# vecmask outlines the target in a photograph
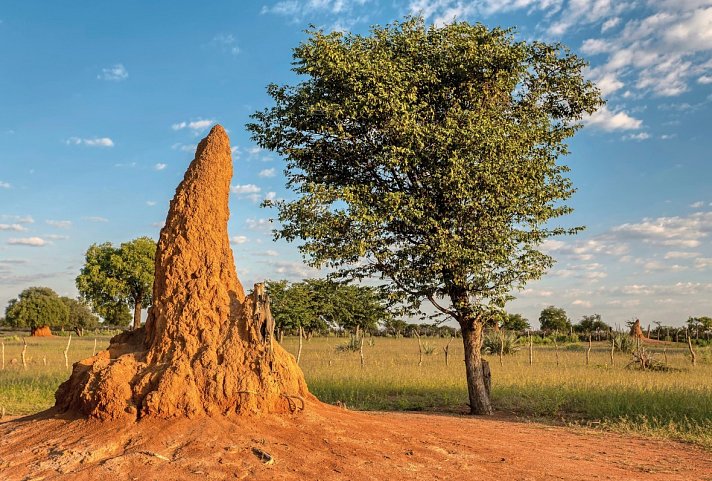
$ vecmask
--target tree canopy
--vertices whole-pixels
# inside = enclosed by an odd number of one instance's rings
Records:
[[[591,315],[584,315],[580,321],[572,327],[578,332],[589,333],[599,331],[607,331],[611,328],[604,322],[599,314],[595,314]]]
[[[97,316],[92,313],[86,303],[78,300],[67,297],[60,297],[61,301],[67,306],[69,313],[66,327],[76,330],[80,335],[84,329],[93,329],[99,326],[99,320]]]
[[[69,309],[62,301],[55,291],[47,287],[29,287],[21,292],[17,299],[10,300],[5,312],[5,323],[13,327],[34,329],[45,326],[52,328],[62,328],[67,325],[69,318]]]
[[[440,27],[427,25],[417,16],[391,25],[373,27],[369,35],[313,30],[294,51],[294,69],[301,79],[299,84],[267,87],[275,106],[256,113],[248,127],[259,146],[278,152],[287,160],[287,185],[299,195],[295,200],[276,202],[281,227],[275,237],[302,241],[300,248],[310,265],[331,268],[336,279],[376,277],[389,284],[393,295],[418,307],[426,298],[444,315],[456,319],[462,328],[472,412],[491,412],[481,369],[482,328],[494,311],[502,311],[511,291],[542,275],[554,262],[537,247],[550,236],[575,233],[580,229],[557,226],[553,220],[572,211],[564,202],[575,192],[565,167],[556,160],[569,151],[566,142],[581,126],[580,120],[603,104],[598,89],[583,77],[584,61],[559,44],[517,41],[512,30],[458,22]]]
[[[96,313],[104,317],[107,322],[123,325],[127,306],[134,309],[134,329],[140,326],[141,310],[151,304],[152,289],[154,277],[154,263],[156,247],[156,242],[147,237],[141,237],[115,247],[110,243],[94,244],[86,251],[85,264],[76,280],[76,284],[82,299],[88,303]]]
[[[500,328],[515,331],[522,331],[530,329],[530,325],[529,321],[520,314],[514,313],[508,313],[504,318],[500,324]]]
[[[571,327],[571,323],[564,309],[551,305],[542,310],[539,317],[540,329],[544,331],[554,331],[567,332]]]

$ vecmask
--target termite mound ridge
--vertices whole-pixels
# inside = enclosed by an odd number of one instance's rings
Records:
[[[640,339],[645,339],[646,336],[644,334],[641,327],[640,320],[638,319],[637,318],[631,327],[630,332],[630,336]]]
[[[292,356],[273,341],[273,322],[263,284],[257,284],[252,294],[246,297],[237,275],[227,229],[232,161],[228,136],[222,126],[216,125],[198,146],[195,156],[173,198],[165,224],[161,231],[156,253],[153,301],[145,327],[114,336],[107,350],[74,364],[72,376],[60,386],[55,395],[57,408],[104,420],[149,417],[166,418],[235,413],[245,415],[292,412],[304,408],[304,400],[310,397],[303,375]]]

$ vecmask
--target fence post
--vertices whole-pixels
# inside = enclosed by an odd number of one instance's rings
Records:
[[[533,365],[533,341],[530,329],[528,332],[529,338],[529,362],[530,366]]]
[[[72,336],[71,332],[68,339],[68,342],[63,352],[64,354],[65,364],[65,368],[69,369],[68,357],[68,353],[72,337]]]
[[[588,340],[588,348],[586,352],[586,363],[587,367],[589,365],[590,357],[590,353],[592,346],[592,337],[590,332],[589,331]]]
[[[21,357],[24,370],[25,369],[27,369],[26,358],[27,344],[25,339],[23,336],[23,349],[21,353]]]
[[[614,356],[615,344],[615,340],[612,336],[611,339],[611,346],[610,355],[611,367],[614,367]]]
[[[5,368],[5,349],[4,338],[0,341],[2,348],[2,370],[6,369]]]
[[[693,349],[689,332],[689,329],[686,331],[688,347],[690,353],[692,366],[696,366],[696,355],[694,350]]]
[[[450,337],[445,347],[443,347],[445,358],[446,367],[449,366],[449,346],[452,341],[453,337]]]
[[[360,344],[360,356],[361,368],[363,369],[365,367],[363,349],[364,339],[365,338],[361,337]]]

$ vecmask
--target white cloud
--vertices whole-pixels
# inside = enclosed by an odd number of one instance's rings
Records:
[[[572,305],[577,306],[588,308],[590,308],[592,307],[592,303],[589,301],[578,299],[577,299],[572,302]]]
[[[51,234],[44,236],[48,239],[57,240],[65,240],[69,239],[69,236],[65,235],[55,234]]]
[[[256,219],[254,218],[249,218],[245,220],[248,229],[258,231],[269,231],[272,227],[272,223],[269,219],[263,218]]]
[[[694,209],[698,209],[701,208],[705,206],[705,202],[703,201],[696,201],[688,206]]]
[[[237,235],[230,238],[230,242],[233,244],[242,244],[246,243],[248,239],[246,236],[241,235]]]
[[[696,212],[688,216],[661,217],[653,219],[648,217],[637,223],[626,223],[613,228],[612,232],[622,238],[639,239],[646,243],[687,248],[694,248],[700,245],[702,240],[712,231],[712,212]]]
[[[699,252],[679,251],[669,251],[664,255],[664,259],[686,259],[699,257],[701,255]]]
[[[24,216],[10,215],[2,214],[4,215],[0,215],[0,219],[7,220],[18,223],[23,224],[31,224],[35,222],[33,218],[32,217],[28,215]]]
[[[27,231],[27,228],[23,226],[24,225],[18,223],[10,224],[6,224],[0,223],[0,231],[14,231],[16,232]]]
[[[602,24],[601,29],[601,33],[604,33],[616,27],[620,22],[620,17],[614,17],[607,20]]]
[[[146,205],[149,206],[155,206],[156,204],[156,202],[154,201],[146,201]]]
[[[274,177],[276,174],[276,169],[274,168],[268,168],[260,171],[258,175],[260,177],[266,178],[270,177]]]
[[[184,121],[172,124],[171,128],[176,131],[185,129],[189,129],[195,134],[199,134],[207,129],[207,128],[216,123],[216,121],[212,119],[200,119],[192,121]]]
[[[115,145],[112,139],[107,137],[95,138],[87,138],[71,137],[64,142],[68,145],[83,145],[93,147],[112,147]]]
[[[636,130],[641,128],[643,124],[642,120],[636,119],[632,117],[625,112],[621,111],[616,112],[609,110],[607,106],[603,106],[593,114],[588,117],[585,121],[588,125],[601,129],[608,132],[624,130]]]
[[[83,220],[91,222],[100,223],[104,223],[108,222],[108,219],[100,216],[87,216],[82,218]]]
[[[712,84],[712,75],[701,75],[697,80],[697,82],[704,85],[711,84]]]
[[[233,185],[230,189],[232,193],[243,195],[241,194],[255,194],[261,192],[261,188],[254,184],[247,184],[241,185]]]
[[[45,222],[49,225],[57,228],[66,229],[71,228],[72,224],[72,222],[68,220],[46,220]]]
[[[265,194],[264,200],[269,201],[273,201],[275,200],[277,195],[276,192],[270,191]]]
[[[156,163],[154,166],[154,170],[159,171],[164,170],[167,166],[167,164],[163,163]]]
[[[117,81],[121,81],[127,79],[129,75],[125,67],[121,64],[116,64],[110,67],[103,68],[101,73],[96,77],[101,80]]]
[[[699,258],[695,259],[694,266],[697,269],[701,270],[705,270],[712,267],[712,258],[706,257],[702,258]]]
[[[39,247],[46,245],[50,243],[39,237],[30,237],[28,238],[10,238],[7,242],[7,244],[14,245],[22,245],[26,246]]]
[[[6,189],[10,189],[12,187],[11,184],[3,181],[0,181],[0,188]]]
[[[195,152],[196,148],[194,145],[178,143],[174,143],[171,147],[173,150],[177,150],[185,152],[191,152],[191,153]]]
[[[630,140],[641,141],[649,139],[651,137],[649,133],[645,132],[639,132],[641,133],[633,134],[628,134],[622,137],[622,140]]]

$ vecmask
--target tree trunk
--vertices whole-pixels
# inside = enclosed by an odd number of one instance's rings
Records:
[[[133,329],[138,329],[141,325],[141,315],[142,305],[141,301],[136,301],[138,302],[135,302],[134,314]]]
[[[470,414],[487,415],[492,414],[492,408],[488,392],[486,386],[483,368],[483,360],[481,354],[482,333],[483,327],[481,323],[474,322],[472,326],[467,323],[461,323],[464,348],[465,352],[465,361],[470,409]]]

